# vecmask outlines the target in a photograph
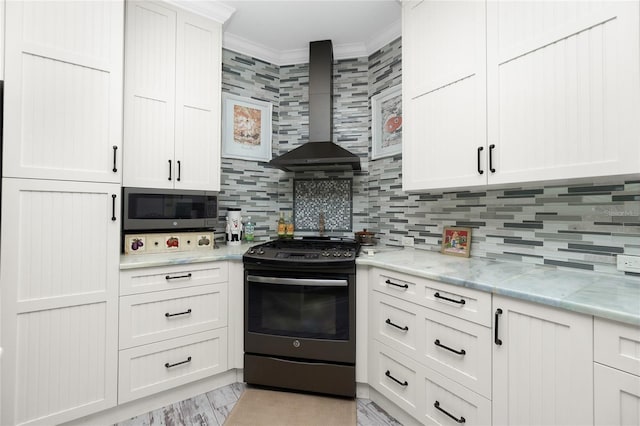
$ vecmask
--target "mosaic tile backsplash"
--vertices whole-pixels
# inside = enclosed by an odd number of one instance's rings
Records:
[[[402,154],[371,161],[371,140],[370,97],[401,82],[401,39],[397,39],[367,57],[341,61],[334,63],[334,141],[360,156],[363,172],[344,172],[286,173],[270,167],[267,163],[228,159],[222,160],[222,189],[219,200],[221,217],[227,207],[241,207],[243,214],[257,223],[256,236],[260,241],[274,238],[279,211],[292,212],[294,207],[294,184],[301,179],[352,179],[352,230],[368,229],[377,233],[383,245],[399,245],[403,236],[413,236],[418,249],[439,250],[443,226],[463,226],[472,228],[471,256],[490,258],[578,270],[623,275],[615,266],[617,253],[640,255],[640,179],[597,179],[587,184],[541,184],[536,186],[423,194],[407,194],[402,191]],[[308,64],[278,67],[248,56],[223,50],[223,91],[273,102],[273,154],[278,155],[308,141]],[[337,235],[352,236],[352,231],[335,231]],[[640,280],[640,276],[626,275]]]
[[[352,231],[352,179],[294,179],[294,208],[295,226],[298,231],[319,231],[320,214],[324,219],[325,231],[330,234],[336,231]]]

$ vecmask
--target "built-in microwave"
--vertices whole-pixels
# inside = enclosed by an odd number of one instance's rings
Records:
[[[217,225],[218,212],[217,193],[208,191],[177,190],[123,187],[123,232],[136,232],[182,230],[180,231],[211,229]]]

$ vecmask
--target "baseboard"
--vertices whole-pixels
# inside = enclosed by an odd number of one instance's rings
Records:
[[[232,369],[220,374],[203,379],[136,400],[87,416],[72,421],[64,424],[68,426],[85,425],[97,425],[114,424],[160,408],[210,391],[234,383],[238,381],[238,370]],[[241,376],[243,370],[239,370]]]

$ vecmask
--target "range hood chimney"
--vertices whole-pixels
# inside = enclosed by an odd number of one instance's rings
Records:
[[[354,154],[332,142],[333,118],[332,108],[333,104],[332,90],[333,60],[332,42],[329,40],[310,42],[309,59],[309,142],[302,145],[270,161],[270,164],[285,171],[336,170],[361,170],[360,158]]]

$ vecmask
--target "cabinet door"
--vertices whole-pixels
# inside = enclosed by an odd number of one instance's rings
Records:
[[[2,361],[2,416],[0,424],[57,424],[115,406],[117,393],[118,283],[120,212],[119,199],[120,185],[4,178],[2,192],[2,262],[0,272],[2,295],[2,314],[1,345],[4,350]]]
[[[124,12],[123,1],[58,1],[6,1],[6,27],[3,176],[120,183],[121,179],[123,26]]]
[[[125,186],[161,188],[173,188],[176,175],[174,150],[176,23],[176,12],[157,3],[137,1],[128,1],[126,11],[125,70],[124,109],[126,119],[124,126],[124,140],[126,152],[124,159],[125,170],[123,180]]]
[[[640,37],[638,1],[618,1],[517,1],[488,1],[488,47],[487,51],[489,144],[496,144],[492,159],[497,172],[489,176],[489,183],[506,183],[640,173],[640,145],[637,140],[640,133],[640,75],[639,63]]]
[[[595,393],[594,397],[595,425],[636,425],[640,424],[640,377],[623,372],[594,362],[594,369]]]
[[[468,187],[486,184],[487,168],[485,160],[486,152],[486,111],[485,2],[468,1],[450,2],[425,0],[421,2],[403,2],[403,112],[403,190],[417,190],[463,186]]]
[[[494,337],[501,340],[501,345],[494,343],[493,358],[493,424],[538,424],[543,425],[593,424],[593,330],[592,317],[494,295],[494,310],[503,312],[494,316]]]
[[[175,134],[176,188],[200,190],[211,190],[218,191],[220,187],[220,145],[221,39],[221,25],[193,14],[179,13],[177,30],[176,83],[176,128]]]

